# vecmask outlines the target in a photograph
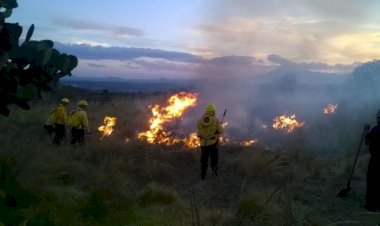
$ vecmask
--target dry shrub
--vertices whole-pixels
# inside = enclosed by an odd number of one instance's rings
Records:
[[[158,204],[169,205],[174,203],[177,202],[177,197],[175,196],[175,192],[168,189],[155,183],[151,183],[146,186],[137,196],[137,203],[142,207],[146,207],[151,205]]]

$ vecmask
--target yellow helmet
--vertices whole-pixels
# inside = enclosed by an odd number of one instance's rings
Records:
[[[213,104],[208,104],[207,109],[206,107],[206,112],[212,112],[216,111],[216,106]]]
[[[78,104],[78,106],[87,106],[88,104],[86,100],[80,100]]]
[[[61,103],[64,104],[68,104],[70,102],[68,98],[63,98],[62,100],[61,98]]]

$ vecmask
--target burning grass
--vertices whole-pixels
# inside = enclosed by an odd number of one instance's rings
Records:
[[[103,133],[101,139],[103,139],[103,138],[111,135],[114,129],[112,128],[116,125],[117,119],[116,117],[109,116],[105,116],[104,121],[104,125],[103,125],[99,127],[98,126],[98,130]]]
[[[335,114],[336,112],[336,110],[338,106],[338,104],[329,104],[323,109],[323,113],[326,114]]]
[[[191,107],[195,105],[197,100],[197,94],[193,93],[180,92],[180,93],[172,95],[167,101],[167,106],[163,107],[156,103],[151,109],[152,116],[149,119],[149,131],[139,133],[138,136],[139,139],[145,140],[149,143],[156,143],[160,144],[171,145],[176,144],[180,142],[184,142],[184,139],[174,137],[172,132],[165,129],[165,124],[172,121],[176,119],[180,119],[183,115],[186,110]]]
[[[284,115],[278,116],[273,120],[273,124],[272,126],[273,128],[278,130],[282,130],[288,133],[290,133],[294,131],[296,129],[304,126],[305,124],[305,122],[298,122],[296,119],[296,118],[295,114],[289,115],[288,117],[285,113]]]

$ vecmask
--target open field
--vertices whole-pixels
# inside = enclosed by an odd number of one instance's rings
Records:
[[[306,127],[291,134],[268,133],[257,143],[248,147],[230,144],[220,147],[220,174],[216,177],[209,171],[205,181],[200,180],[200,150],[186,150],[180,145],[169,146],[148,144],[134,138],[138,130],[145,126],[149,112],[146,107],[149,103],[165,100],[167,95],[143,95],[109,94],[101,96],[97,93],[65,88],[50,96],[43,102],[36,100],[29,112],[12,107],[10,117],[0,117],[0,170],[0,222],[6,225],[108,225],[317,225],[376,225],[380,223],[380,212],[368,212],[363,208],[366,182],[366,169],[369,156],[367,148],[363,147],[351,185],[353,189],[346,198],[340,198],[335,194],[345,187],[362,131],[360,116],[348,126],[345,121],[336,117],[327,120],[329,127],[315,119],[321,130],[315,136],[319,141],[311,140],[309,132],[314,130],[315,126]],[[52,138],[43,131],[42,126],[48,112],[62,96],[67,96],[75,104],[79,99],[78,92],[90,102],[88,112],[92,133],[87,139],[87,145],[83,147],[72,147],[67,141],[60,147],[53,147]],[[112,135],[101,140],[97,128],[107,114],[118,117],[118,122]],[[310,144],[325,143],[320,146]]]

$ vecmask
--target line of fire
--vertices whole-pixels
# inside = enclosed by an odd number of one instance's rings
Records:
[[[160,104],[156,104],[149,106],[151,115],[148,119],[149,125],[146,131],[139,131],[134,138],[127,137],[124,141],[128,142],[132,139],[137,139],[152,144],[174,145],[181,144],[185,149],[190,150],[196,149],[201,145],[198,137],[196,131],[189,131],[187,134],[183,132],[177,133],[174,128],[169,128],[168,125],[183,120],[185,115],[186,111],[197,106],[198,98],[198,93],[180,92],[169,97],[166,102],[166,105],[162,106]],[[296,114],[290,114],[286,112],[284,114],[275,117],[272,122],[262,123],[260,127],[264,130],[272,129],[286,134],[290,134],[305,126],[306,122],[297,120]],[[101,140],[112,135],[117,122],[117,118],[113,116],[104,116],[104,124],[98,127],[98,129],[101,134],[100,140]],[[259,142],[259,139],[253,137],[246,140],[238,140],[230,138],[227,131],[226,133],[219,137],[219,143],[222,145],[232,144],[247,147],[251,146]],[[337,104],[329,104],[322,109],[322,114],[331,115],[336,113],[338,106]],[[222,125],[228,132],[228,126],[230,122],[227,119]]]

